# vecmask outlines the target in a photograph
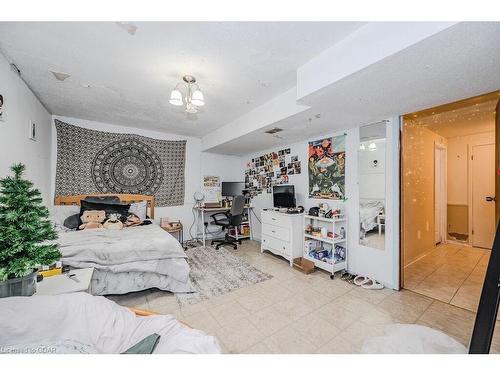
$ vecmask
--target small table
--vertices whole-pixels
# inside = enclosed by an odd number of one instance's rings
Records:
[[[385,230],[385,214],[382,213],[377,216],[377,223],[379,235],[383,234],[382,233],[382,227],[384,227],[384,232]]]
[[[162,229],[171,234],[176,233],[177,233],[177,239],[180,243],[183,247],[184,246],[183,242],[183,227],[182,223],[178,222],[174,222],[169,224],[173,225],[173,226],[169,228],[161,226]]]
[[[64,274],[47,277],[37,283],[37,289],[35,295],[55,295],[68,293],[83,292],[90,293],[91,280],[94,268],[84,268],[82,269],[74,269]]]

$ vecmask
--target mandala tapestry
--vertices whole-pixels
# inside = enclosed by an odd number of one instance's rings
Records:
[[[173,141],[161,140],[130,134],[110,133],[86,129],[55,120],[57,132],[57,161],[55,195],[70,195],[100,192],[105,193],[121,193],[154,195],[158,206],[175,206],[184,204],[184,193],[185,187],[184,178],[186,141]]]

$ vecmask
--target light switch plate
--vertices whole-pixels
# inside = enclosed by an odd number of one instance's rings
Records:
[[[29,131],[28,136],[29,134],[29,139],[35,141],[37,140],[37,125],[34,121],[30,120],[29,123]]]

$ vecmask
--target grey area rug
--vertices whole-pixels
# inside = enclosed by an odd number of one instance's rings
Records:
[[[180,293],[176,294],[177,301],[182,306],[188,304],[193,304],[218,296],[223,295],[231,291],[268,280],[272,278],[272,276],[257,269],[239,257],[232,254],[223,248],[217,250],[211,247],[199,247],[186,250],[187,260],[191,268],[190,277],[196,292],[190,293]]]

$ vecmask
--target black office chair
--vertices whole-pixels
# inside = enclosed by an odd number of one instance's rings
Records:
[[[235,196],[232,202],[232,206],[230,212],[220,212],[210,215],[213,219],[213,224],[222,227],[222,230],[227,230],[226,234],[224,239],[220,239],[212,240],[211,245],[217,243],[216,249],[218,249],[224,245],[232,245],[234,249],[237,249],[237,244],[241,244],[241,240],[237,240],[229,236],[231,228],[233,228],[237,231],[243,220],[242,220],[245,202],[245,197],[241,195]]]

